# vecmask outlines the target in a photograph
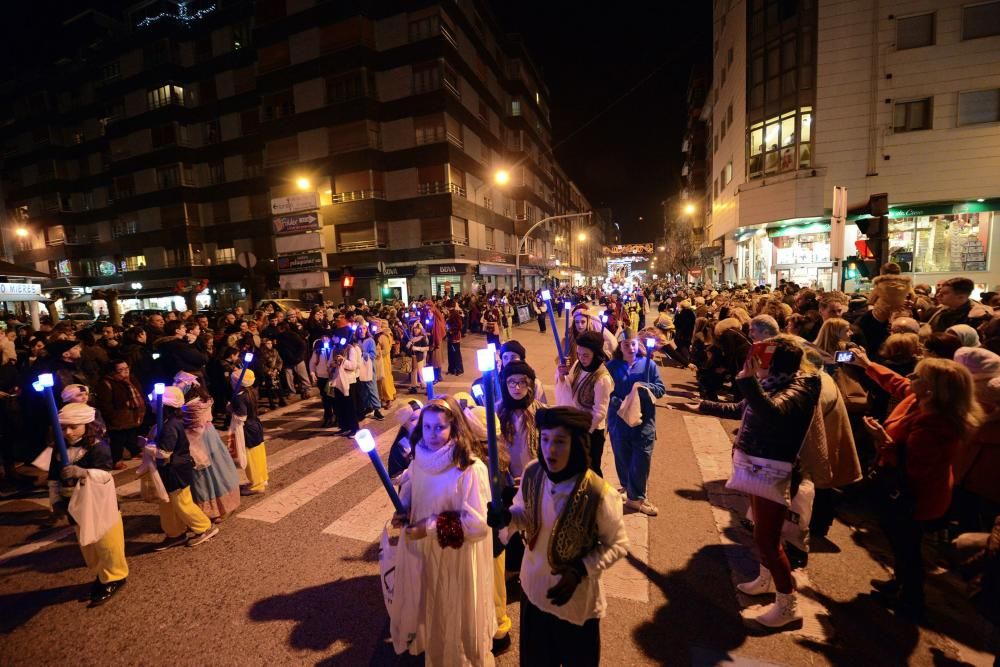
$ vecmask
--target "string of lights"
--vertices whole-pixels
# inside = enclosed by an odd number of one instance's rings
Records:
[[[184,25],[188,25],[203,18],[207,15],[215,11],[217,5],[213,4],[208,6],[193,13],[188,13],[187,3],[182,3],[178,5],[178,13],[174,14],[167,12],[162,12],[155,16],[147,17],[137,22],[137,28],[146,28],[163,19],[172,19],[179,22]]]

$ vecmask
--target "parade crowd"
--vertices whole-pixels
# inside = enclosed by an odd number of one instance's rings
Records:
[[[974,301],[972,281],[956,277],[934,286],[913,285],[889,263],[866,296],[783,284],[778,287],[680,285],[661,281],[639,285],[551,290],[551,308],[570,322],[554,331],[556,376],[540,378],[517,335],[526,311],[542,333],[551,322],[543,291],[496,291],[390,303],[323,304],[308,311],[236,308],[221,314],[170,312],[77,330],[72,322],[44,323],[38,332],[9,317],[0,352],[0,417],[5,493],[31,486],[14,466],[25,461],[47,470],[54,522],[67,513],[95,579],[91,599],[96,606],[113,597],[128,578],[123,529],[111,474],[137,456],[143,496],[158,505],[163,537],[156,550],[204,544],[245,497],[268,492],[266,435],[259,416],[298,395],[321,397],[320,425],[334,436],[354,438],[369,420],[395,419],[399,427],[388,458],[388,472],[402,504],[383,534],[380,565],[395,582],[384,591],[395,652],[424,656],[427,664],[488,665],[512,644],[507,588],[521,588],[519,645],[522,665],[598,665],[601,657],[600,621],[607,609],[600,575],[628,552],[624,512],[659,516],[649,492],[658,400],[668,393],[686,399],[674,408],[739,420],[729,488],[748,494],[760,573],[737,587],[748,596],[774,596],[752,620],[771,629],[791,628],[802,622],[793,570],[807,566],[811,541],[824,539],[842,507],[860,508],[877,521],[893,552],[894,578],[871,583],[878,598],[908,622],[924,619],[925,542],[952,545],[978,610],[996,623],[1000,615],[1000,308],[1000,294],[984,293]],[[425,399],[424,380],[466,376],[460,345],[469,334],[482,334],[493,347],[495,370],[469,373],[469,390]],[[58,451],[43,395],[32,384],[51,373],[68,460]],[[667,364],[692,371],[697,392],[669,391],[658,367]],[[614,488],[604,480],[610,465],[618,476]]]

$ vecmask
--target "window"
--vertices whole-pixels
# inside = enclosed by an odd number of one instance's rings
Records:
[[[727,71],[726,67],[725,66],[721,68],[720,77],[720,86],[724,86],[726,81]]]
[[[721,173],[721,185],[723,188],[728,185],[731,181],[733,177],[733,164],[730,160],[724,167]]]
[[[294,115],[295,111],[293,92],[288,89],[277,93],[264,96],[262,100],[262,120],[265,122],[273,121],[290,116]]]
[[[748,177],[755,178],[776,173],[811,167],[811,129],[812,107],[803,107],[797,112],[793,111],[769,118],[765,121],[752,124],[747,133]]]
[[[232,26],[232,45],[234,51],[238,51],[250,45],[252,30],[250,21],[248,20]]]
[[[734,51],[733,47],[729,47],[727,55],[727,65],[731,66],[733,64],[734,60]]]
[[[443,82],[445,87],[457,97],[461,99],[461,92],[459,79],[455,70],[451,67],[445,64],[442,68]]]
[[[224,162],[220,160],[214,162],[210,162],[208,166],[209,168],[209,184],[216,185],[224,183],[226,179],[225,175]]]
[[[228,199],[224,199],[220,200],[212,201],[213,221],[214,224],[222,224],[230,222],[230,215]]]
[[[731,101],[727,108],[726,117],[726,123],[731,126],[733,122],[734,116],[734,109]]]
[[[896,50],[902,50],[933,45],[935,41],[935,13],[927,13],[919,15],[896,19]]]
[[[932,98],[924,98],[922,99],[900,102],[894,104],[894,113],[893,128],[896,133],[932,129]]]
[[[521,116],[521,105],[519,100],[511,100],[511,115],[516,116]]]
[[[889,248],[890,260],[899,264],[904,272],[948,272],[987,271],[987,260],[993,221],[1000,221],[1000,215],[994,212],[983,212],[922,216],[889,219]]]
[[[484,100],[480,99],[478,105],[478,116],[480,120],[484,123],[488,125],[489,123],[489,117],[488,106]]]
[[[1000,88],[990,90],[963,92],[959,94],[958,125],[967,125],[1000,121]]]
[[[241,136],[249,136],[255,134],[259,131],[259,115],[255,108],[240,113],[241,132]]]
[[[157,176],[157,182],[160,189],[168,189],[180,186],[180,171],[177,165],[171,165],[166,167],[157,168],[156,172]]]
[[[126,272],[139,270],[146,267],[146,259],[144,255],[138,255],[134,256],[127,256],[122,259],[121,264],[122,271]]]
[[[263,154],[258,152],[258,153],[247,154],[243,156],[244,170],[244,178],[255,178],[261,176],[263,168]]]
[[[166,84],[147,91],[147,107],[151,110],[172,104],[183,105],[184,93],[184,89],[180,86],[172,84]]]
[[[713,182],[713,198],[718,198],[719,192],[719,182],[718,178],[715,178]]]
[[[367,70],[363,69],[329,78],[327,84],[327,104],[336,104],[364,97],[374,93],[375,88],[374,75]]]
[[[225,248],[216,248],[214,260],[215,264],[232,264],[236,262],[235,248],[231,247]]]
[[[426,63],[419,65],[413,65],[413,93],[418,94],[440,89],[441,85],[441,68],[439,63]]]
[[[218,143],[221,139],[221,129],[219,120],[215,119],[206,122],[204,128],[204,142],[206,145]],[[254,116],[256,117],[256,112],[254,112]]]
[[[119,176],[114,178],[111,196],[113,200],[120,200],[134,196],[134,182],[132,173],[127,175]]]
[[[177,142],[177,135],[176,128],[173,123],[151,128],[152,146],[156,148],[173,145]]]
[[[120,61],[116,60],[107,64],[102,68],[101,79],[102,82],[107,82],[120,78]]]
[[[440,115],[434,115],[414,119],[415,133],[415,141],[417,145],[420,145],[445,141],[446,135],[444,117]]]
[[[120,218],[115,220],[112,229],[112,238],[118,238],[138,233],[138,222],[134,219],[122,219]]]
[[[409,41],[414,42],[428,39],[438,34],[439,30],[439,16],[433,16],[409,22]]]
[[[1000,2],[996,1],[964,7],[962,19],[962,39],[967,40],[996,35],[1000,35]]]

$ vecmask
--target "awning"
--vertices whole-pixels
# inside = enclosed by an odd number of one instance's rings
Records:
[[[42,278],[47,279],[51,277],[48,274],[31,269],[19,266],[2,260],[0,260],[0,276],[13,277],[38,278]]]
[[[776,238],[790,236],[796,236],[804,234],[810,234],[827,233],[831,231],[831,224],[828,222],[813,222],[813,223],[798,225],[790,225],[782,227],[767,229],[767,234],[769,238]]]
[[[83,294],[68,300],[64,300],[64,305],[76,305],[90,303],[92,300],[92,294]]]

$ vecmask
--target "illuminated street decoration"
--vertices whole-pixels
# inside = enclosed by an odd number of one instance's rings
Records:
[[[163,19],[172,19],[186,26],[205,17],[207,15],[215,11],[217,5],[213,4],[208,6],[193,13],[188,13],[187,3],[182,3],[178,5],[178,13],[174,14],[167,12],[162,12],[158,15],[144,18],[137,23],[137,28],[146,28]]]

